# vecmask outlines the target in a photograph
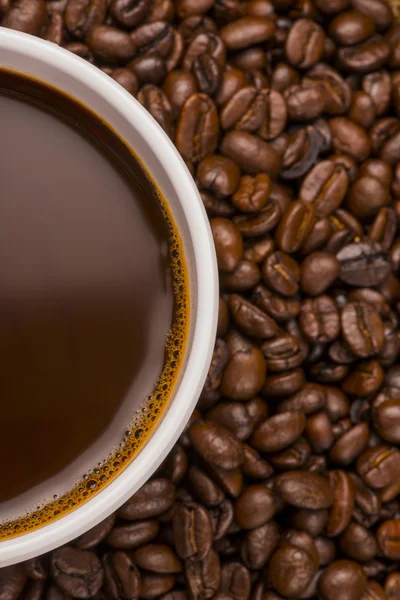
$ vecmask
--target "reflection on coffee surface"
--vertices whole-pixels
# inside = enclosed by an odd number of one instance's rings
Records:
[[[130,462],[157,422],[173,390],[182,359],[188,322],[186,270],[180,239],[165,202],[137,157],[105,123],[76,101],[43,84],[5,70],[0,70],[0,125],[3,149],[0,165],[1,194],[0,201],[0,453],[2,460],[0,495],[0,539],[26,531],[57,518],[98,491]]]

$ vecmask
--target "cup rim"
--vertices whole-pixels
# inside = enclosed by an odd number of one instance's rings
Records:
[[[214,346],[218,312],[218,277],[214,245],[207,216],[196,186],[184,162],[173,144],[164,131],[131,94],[98,68],[51,42],[23,33],[0,27],[0,64],[4,67],[11,66],[1,62],[1,52],[5,50],[27,56],[58,70],[67,77],[73,77],[102,96],[128,120],[146,141],[176,190],[180,206],[184,213],[193,249],[194,271],[197,287],[197,299],[195,311],[190,315],[192,336],[188,343],[185,365],[173,399],[162,420],[148,441],[131,463],[108,485],[85,503],[59,519],[34,531],[0,542],[0,568],[37,556],[69,542],[93,527],[112,513],[144,484],[166,457],[182,432],[196,404],[206,378]]]

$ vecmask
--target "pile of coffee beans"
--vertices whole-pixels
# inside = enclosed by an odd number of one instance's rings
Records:
[[[49,39],[99,66],[141,102],[173,140],[197,182],[210,222],[217,252],[221,289],[218,337],[206,385],[189,425],[163,466],[117,513],[72,543],[43,557],[0,571],[0,600],[65,600],[71,598],[169,600],[250,600],[313,599],[330,600],[400,600],[400,366],[396,366],[400,351],[400,232],[400,28],[385,0],[9,0],[0,0],[0,24]]]

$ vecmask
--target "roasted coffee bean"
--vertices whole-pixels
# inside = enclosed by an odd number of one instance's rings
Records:
[[[138,77],[130,70],[127,68],[119,68],[112,71],[111,77],[116,81],[130,93],[134,96],[136,95],[139,87]]]
[[[209,421],[202,423],[194,423],[189,430],[189,435],[192,443],[197,452],[210,464],[223,469],[233,469],[240,465],[243,461],[243,449],[241,443],[225,428],[215,423]]]
[[[376,446],[365,451],[359,458],[357,462],[357,471],[366,484],[374,488],[380,488],[384,487],[400,476],[400,453],[398,449],[394,447],[382,446]]]
[[[228,158],[215,155],[205,157],[198,166],[197,175],[198,182],[200,187],[211,191],[218,196],[229,196],[235,193],[239,186],[240,176],[240,171],[236,164]]]
[[[262,285],[258,285],[254,290],[253,295],[253,299],[254,303],[271,316],[278,322],[284,322],[298,315],[300,311],[300,303],[297,297],[293,297],[285,298],[273,293]]]
[[[232,202],[236,208],[243,212],[250,213],[257,212],[265,206],[269,198],[271,190],[271,181],[269,176],[265,174],[260,174],[255,177],[245,176],[241,178],[239,187],[232,197]]]
[[[326,534],[330,537],[335,537],[339,535],[344,531],[351,521],[355,499],[355,487],[353,481],[345,471],[339,470],[333,470],[328,475],[329,480],[333,493],[333,504],[329,513],[329,517],[326,529]]]
[[[243,333],[252,337],[260,339],[268,339],[274,337],[278,334],[279,329],[275,321],[265,313],[254,305],[236,294],[229,297],[229,304],[233,320]]]
[[[383,335],[383,325],[379,314],[370,305],[355,302],[349,303],[343,308],[341,315],[341,325],[344,338],[349,347],[356,356],[364,358],[376,354],[382,350],[384,338]]]
[[[107,518],[81,536],[75,540],[75,545],[79,548],[83,550],[87,550],[99,544],[109,534],[113,527],[115,522],[115,514],[113,514]]]
[[[254,479],[262,479],[260,480],[268,479],[273,473],[273,469],[271,465],[265,460],[261,457],[259,453],[251,446],[247,444],[243,444],[244,454],[244,459],[241,468],[242,471],[245,476]]]
[[[308,121],[321,115],[325,106],[325,91],[324,87],[312,82],[308,82],[291,86],[285,90],[284,95],[287,107],[288,116],[291,121]]]
[[[188,469],[188,479],[191,485],[191,489],[194,496],[201,502],[208,506],[213,506],[217,505],[223,501],[224,497],[222,490],[218,486],[209,475],[194,465]]]
[[[333,502],[333,495],[327,480],[320,476],[314,473],[293,471],[289,471],[280,475],[276,478],[275,485],[276,489],[282,496],[285,501],[296,507],[316,510],[324,508],[329,508]]]
[[[273,229],[279,221],[282,211],[276,200],[270,198],[265,207],[256,215],[241,215],[234,218],[234,222],[244,238],[246,238],[262,236]]]
[[[285,180],[292,180],[297,179],[305,175],[314,164],[325,143],[325,140],[316,127],[309,126],[307,127],[298,129],[289,135],[286,146],[282,152],[282,167],[280,175]]]
[[[159,529],[159,525],[157,521],[153,520],[148,520],[146,521],[142,521],[117,525],[110,531],[106,537],[107,544],[115,548],[127,550],[138,547],[149,542],[157,536]]]
[[[103,0],[68,0],[64,15],[65,25],[69,32],[74,36],[78,38],[84,38],[92,26],[101,24],[104,22],[107,10],[106,2]]]
[[[126,552],[119,551],[104,555],[103,562],[105,576],[105,586],[110,596],[115,599],[124,598],[129,598],[133,600],[139,598],[140,582],[140,575],[138,570]]]
[[[324,33],[321,27],[310,19],[299,19],[292,25],[287,38],[285,48],[286,55],[290,63],[294,66],[300,68],[308,68],[318,62],[322,56],[324,47]]]
[[[390,54],[390,48],[382,36],[376,35],[368,39],[364,42],[356,46],[341,48],[338,53],[339,62],[343,68],[351,72],[358,73],[367,73],[378,69],[383,66],[388,59]]]
[[[218,555],[212,548],[205,557],[199,561],[195,561],[188,559],[185,563],[185,572],[188,589],[191,598],[196,599],[202,599],[207,600],[215,595],[220,586],[221,576],[221,569]]]
[[[379,526],[377,533],[377,537],[380,549],[386,557],[392,560],[398,561],[400,556],[400,523],[398,519],[386,521]]]
[[[343,152],[348,154],[358,162],[365,160],[369,155],[371,148],[370,141],[364,129],[359,125],[347,118],[343,117],[337,117],[330,120],[329,124],[332,134],[332,144],[336,152]]]
[[[175,583],[175,576],[168,574],[161,574],[142,572],[141,574],[140,597],[146,600],[153,600],[171,591]]]
[[[375,21],[378,30],[385,30],[389,28],[393,21],[393,13],[390,6],[380,0],[353,0],[352,3],[355,9],[368,16]]]
[[[400,572],[396,572],[389,574],[385,581],[384,591],[386,595],[388,600],[397,600],[400,596]]]
[[[362,242],[345,246],[336,254],[340,264],[340,277],[342,281],[352,286],[374,286],[378,285],[386,278],[390,271],[390,264],[386,254],[378,243],[374,242]]]
[[[330,214],[338,209],[346,194],[349,182],[347,174],[344,168],[340,165],[336,165],[331,161],[328,160],[317,163],[305,178],[300,189],[300,198],[305,202],[315,204],[316,214],[322,217]]]
[[[365,92],[361,91],[357,91],[353,93],[350,109],[348,115],[349,118],[363,127],[368,128],[372,125],[376,117],[376,110],[372,98]]]
[[[318,384],[305,383],[299,391],[293,396],[280,402],[278,406],[278,410],[279,412],[291,410],[301,411],[305,414],[310,414],[324,408],[326,400],[326,397],[324,388]]]
[[[138,101],[142,104],[170,137],[173,135],[173,121],[172,108],[168,100],[162,90],[155,85],[151,84],[147,84],[142,87],[137,96]]]
[[[293,410],[293,411],[284,412],[271,417],[267,419],[257,427],[250,440],[252,445],[257,449],[263,452],[275,452],[283,449],[289,446],[298,439],[305,427],[306,421],[304,416],[301,412]]]
[[[325,569],[320,578],[319,583],[319,590],[325,600],[334,600],[338,593],[343,600],[356,600],[361,599],[367,587],[367,580],[360,565],[358,563],[348,560],[339,560],[332,563]]]
[[[310,510],[302,508],[293,509],[292,518],[292,526],[298,529],[306,531],[313,537],[320,535],[326,526],[328,518],[328,512],[326,509],[314,510]]]
[[[320,342],[325,343],[333,340],[339,335],[340,329],[340,324],[339,313],[333,301],[329,296],[324,295],[311,299],[304,300],[301,306],[299,318],[299,324],[303,334],[307,337],[308,340],[315,343]]]
[[[363,90],[370,96],[374,103],[377,116],[379,116],[387,111],[390,102],[391,88],[391,80],[388,72],[383,70],[381,71],[376,71],[368,74],[363,77],[362,84]]]
[[[280,251],[276,251],[267,258],[263,266],[263,274],[264,280],[268,287],[279,294],[286,296],[293,296],[299,290],[300,268],[296,261],[287,254]]]
[[[224,499],[218,506],[214,507],[209,510],[209,514],[211,519],[212,527],[214,535],[214,542],[222,538],[226,535],[232,524],[234,515],[232,503],[228,499]],[[239,491],[236,496],[241,492]]]
[[[112,63],[126,63],[132,58],[135,52],[135,46],[129,34],[109,25],[93,25],[88,31],[86,35],[86,42],[91,52],[100,60]]]
[[[264,42],[271,38],[275,30],[275,26],[273,21],[267,18],[259,17],[246,17],[237,20],[223,27],[221,31],[221,37],[228,50],[234,51],[242,49],[255,44]]]
[[[278,452],[268,455],[269,460],[275,469],[279,471],[283,471],[287,469],[297,469],[305,466],[311,454],[311,448],[305,438],[301,436],[290,446]]]
[[[339,45],[345,46],[357,44],[363,41],[375,33],[375,24],[374,20],[359,11],[354,10],[352,11],[344,12],[334,18],[330,25],[329,30],[330,34]]]
[[[282,334],[273,339],[263,343],[261,349],[267,361],[267,368],[272,371],[277,372],[284,371],[298,367],[303,363],[307,353],[307,349],[300,337],[290,334]]]
[[[382,368],[377,360],[361,361],[346,378],[343,382],[342,387],[345,392],[354,396],[367,397],[377,392],[381,385],[383,380],[383,372]]]
[[[219,129],[219,123],[217,111],[215,105],[211,99],[204,94],[192,94],[185,102],[182,107],[180,115],[178,119],[176,133],[176,145],[184,160],[190,162],[198,162],[208,155],[213,153],[217,145]]]
[[[296,393],[302,386],[305,382],[304,369],[299,368],[277,374],[271,373],[268,375],[262,390],[263,394],[271,398],[278,398],[287,397],[288,395]]]
[[[294,253],[298,251],[310,233],[315,221],[315,209],[313,205],[299,201],[294,201],[284,213],[275,234],[275,241],[278,248],[284,252],[290,253]]]
[[[221,391],[224,396],[233,400],[249,400],[255,396],[261,389],[264,383],[266,371],[266,362],[261,351],[257,348],[251,347],[245,350],[236,352],[231,358],[224,372],[221,384]]]
[[[332,425],[326,412],[320,411],[308,417],[305,431],[305,435],[313,450],[318,453],[328,450],[334,444],[334,438]]]
[[[243,256],[244,251],[242,238],[239,230],[230,220],[222,218],[214,218],[211,222],[211,228],[216,249],[218,265],[223,272],[232,272],[238,266],[239,262]]]
[[[221,274],[220,282],[221,288],[227,292],[247,292],[256,286],[259,282],[261,278],[260,268],[253,262],[245,260],[241,260],[233,272]]]
[[[237,402],[222,402],[207,412],[207,419],[219,424],[230,430],[236,437],[242,441],[248,438],[253,431],[254,426],[246,407],[243,403]]]
[[[135,550],[132,555],[133,560],[136,565],[142,569],[156,573],[167,574],[178,573],[183,569],[180,561],[174,552],[168,546],[159,544],[147,544]]]
[[[158,516],[170,509],[175,500],[175,487],[168,479],[158,478],[149,481],[143,485],[141,489],[128,500],[119,510],[117,514],[123,518],[134,521],[138,520],[147,519]]]
[[[274,552],[269,562],[268,573],[269,579],[273,587],[281,594],[286,597],[297,597],[302,594],[310,582],[315,570],[312,558],[305,550],[291,545],[286,545]]]
[[[1,20],[1,26],[34,35],[38,35],[46,20],[46,5],[44,0],[16,0],[10,5],[9,9]]]
[[[163,84],[163,91],[168,99],[173,109],[178,116],[186,100],[198,91],[196,81],[192,74],[181,71],[173,71],[167,75]]]
[[[103,582],[104,572],[100,561],[94,552],[88,551],[80,550],[65,546],[56,550],[52,555],[51,560],[51,571],[53,578],[59,587],[67,594],[75,598],[91,598],[99,591]]]
[[[330,457],[333,463],[343,465],[347,465],[353,462],[364,450],[367,444],[370,431],[367,423],[360,423],[342,434],[331,449],[330,452]]]
[[[241,558],[249,569],[261,569],[267,562],[278,545],[279,541],[279,532],[277,524],[272,519],[260,527],[254,528],[247,532],[241,546]]]
[[[220,583],[221,594],[226,593],[235,600],[248,600],[250,596],[251,586],[251,578],[249,570],[240,562],[230,562],[223,565],[221,571],[221,585]]]
[[[370,176],[363,176],[356,180],[351,187],[347,196],[347,205],[353,215],[361,219],[370,219],[376,215],[379,210],[389,204],[389,197],[388,190],[377,178]]]
[[[27,581],[27,575],[22,564],[17,564],[1,569],[0,574],[0,592],[5,600],[16,600],[20,597],[25,585]],[[62,595],[61,590],[59,595]]]
[[[236,500],[234,506],[234,516],[237,523],[244,529],[253,529],[259,527],[269,521],[274,515],[276,511],[276,506],[272,492],[262,483],[248,486]]]
[[[338,277],[340,270],[340,262],[335,256],[327,252],[314,252],[305,258],[301,265],[301,286],[309,295],[316,296],[326,291]]]
[[[250,174],[257,174],[263,172],[273,176],[277,175],[280,167],[280,158],[278,153],[262,139],[247,132],[238,130],[227,133],[224,137],[221,144],[221,150],[222,154],[230,158],[235,162],[241,165],[243,171]]]
[[[347,529],[343,533],[340,538],[340,548],[348,557],[359,562],[366,562],[374,558],[378,549],[375,537],[363,526],[352,522]]]
[[[389,399],[373,406],[374,426],[382,439],[388,442],[396,444],[400,443],[399,425],[400,413],[400,400],[396,399]]]

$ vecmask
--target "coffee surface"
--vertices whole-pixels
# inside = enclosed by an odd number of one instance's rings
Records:
[[[2,459],[0,494],[0,519],[10,519],[68,490],[119,446],[130,421],[155,387],[164,365],[166,339],[174,319],[174,298],[169,257],[169,229],[153,186],[132,155],[133,171],[128,172],[95,137],[105,127],[76,103],[25,79],[0,72],[0,127],[2,139],[0,218],[0,455]],[[105,144],[113,151],[113,134],[108,131]]]

